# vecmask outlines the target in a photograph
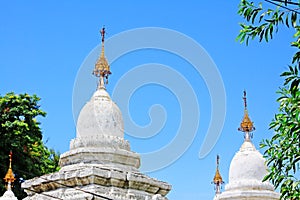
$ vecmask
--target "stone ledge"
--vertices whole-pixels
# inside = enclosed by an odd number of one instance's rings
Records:
[[[236,190],[265,190],[274,191],[274,188],[272,184],[268,182],[264,182],[256,180],[251,180],[245,179],[247,180],[243,180],[231,182],[225,186],[225,190],[227,191]]]
[[[81,163],[92,164],[90,163],[96,164],[119,165],[123,165],[122,169],[123,168],[133,168],[138,169],[140,166],[140,158],[139,154],[129,151],[120,149],[104,148],[77,148],[61,154],[60,161],[60,166],[63,167],[69,165],[77,164]]]
[[[65,200],[103,200],[102,196],[108,198],[115,200],[167,200],[167,198],[159,194],[151,194],[141,191],[129,189],[115,188],[108,188],[103,186],[93,185],[89,185],[91,186],[86,186],[68,189],[62,188],[57,189],[52,191],[44,192],[40,194],[34,194],[24,199],[25,200],[52,200],[54,199],[45,195],[61,198]]]
[[[110,188],[131,190],[135,190],[139,191],[144,192],[150,195],[159,195],[164,196],[171,190],[171,186],[165,182],[159,181],[155,179],[149,177],[138,172],[130,172],[121,170],[115,170],[95,165],[81,165],[81,167],[78,166],[72,170],[64,171],[62,170],[58,172],[46,175],[32,179],[27,181],[22,184],[22,188],[36,191],[36,193],[41,193],[59,189],[59,188],[63,188],[76,187],[80,187],[92,185],[97,186],[102,186],[106,188],[106,192]],[[34,194],[27,190],[29,196]]]
[[[278,200],[280,196],[280,194],[276,192],[267,190],[263,190],[257,191],[259,190],[253,191],[249,190],[247,191],[226,191],[220,194],[217,199],[220,200],[263,200]]]

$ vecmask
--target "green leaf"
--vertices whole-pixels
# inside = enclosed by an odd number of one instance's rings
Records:
[[[283,86],[278,89],[278,110],[269,126],[274,133],[271,139],[264,139],[259,147],[264,148],[264,155],[268,169],[268,173],[263,181],[270,181],[281,193],[281,199],[300,199],[300,182],[299,178],[300,162],[300,81],[299,73],[300,69],[300,28],[297,24],[298,13],[283,9],[279,5],[275,10],[270,8],[263,9],[262,3],[256,5],[252,2],[245,0],[241,0],[239,7],[239,14],[243,17],[246,22],[241,25],[241,30],[236,40],[248,44],[248,40],[258,38],[260,42],[264,39],[268,42],[273,36],[274,31],[277,33],[280,27],[284,26],[295,30],[295,40],[290,45],[296,49],[295,53],[292,58],[292,64],[280,76],[284,78]],[[286,6],[291,6],[287,0],[283,0]],[[259,16],[257,21],[257,16]]]

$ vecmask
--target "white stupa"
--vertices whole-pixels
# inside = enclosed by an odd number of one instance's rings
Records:
[[[252,133],[255,129],[252,122],[249,117],[247,107],[246,96],[246,92],[244,92],[244,102],[245,104],[244,117],[239,129],[240,131],[244,132],[244,141],[242,145],[231,161],[229,173],[229,183],[225,187],[225,191],[221,193],[216,195],[215,199],[220,200],[279,200],[280,194],[274,191],[274,187],[270,182],[266,181],[262,181],[267,173],[267,168],[265,164],[265,160],[260,152],[256,149],[251,140],[252,136]]]
[[[139,171],[140,163],[140,155],[131,151],[129,142],[124,139],[124,129],[122,115],[118,107],[111,99],[105,88],[105,81],[111,73],[109,65],[104,55],[104,37],[105,31],[103,27],[101,32],[102,38],[102,49],[101,54],[95,65],[93,74],[99,78],[99,84],[97,90],[81,110],[77,123],[77,131],[76,138],[70,142],[70,150],[62,154],[60,158],[60,171],[55,173],[46,175],[29,180],[23,183],[22,186],[28,194],[27,200],[54,199],[52,198],[67,200],[132,200],[167,200],[166,194],[171,190],[171,186],[167,183],[149,177]]]
[[[12,190],[12,184],[14,183],[15,179],[14,174],[12,170],[12,153],[10,153],[9,156],[9,168],[5,176],[4,180],[7,185],[6,188],[7,186],[7,191],[4,193],[2,197],[0,197],[0,200],[17,200],[17,196],[16,198]]]

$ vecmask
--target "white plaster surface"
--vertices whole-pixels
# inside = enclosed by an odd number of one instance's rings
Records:
[[[84,106],[79,116],[77,124],[77,131],[76,138],[70,141],[70,150],[60,155],[60,164],[61,168],[58,172],[38,177],[25,181],[22,185],[28,195],[24,200],[41,200],[39,199],[51,200],[56,197],[66,200],[81,200],[85,199],[96,200],[105,199],[104,197],[115,200],[167,200],[166,196],[171,189],[171,185],[165,182],[155,179],[143,174],[139,171],[140,163],[140,155],[131,151],[129,142],[123,139],[123,122],[121,112],[115,103],[113,103],[108,94],[104,89],[98,89],[94,94],[90,101]]]
[[[214,198],[217,200],[279,200],[280,194],[274,191],[274,188],[272,184],[268,182],[261,182],[267,173],[267,169],[265,164],[265,160],[258,150],[257,152],[255,147],[251,141],[244,141],[239,151],[235,155],[231,163],[229,173],[229,183],[225,187],[225,191],[216,197]]]
[[[4,196],[0,197],[0,200],[17,200],[17,199],[12,191],[13,190],[8,190],[2,195]]]
[[[87,137],[97,135],[102,135],[104,134],[113,136],[117,136],[123,138],[124,136],[124,126],[121,112],[117,105],[113,102],[108,94],[105,89],[98,89],[93,95],[89,102],[86,103],[82,109],[79,115],[77,123],[77,137]]]
[[[37,199],[43,196],[43,199],[48,197],[42,195],[45,194],[64,199],[84,199],[89,196],[104,196],[113,199],[132,199],[143,200],[155,198],[159,200],[167,200],[165,196],[171,188],[169,184],[149,177],[139,172],[131,172],[119,169],[111,169],[113,168],[92,164],[80,164],[76,165],[71,165],[55,173],[46,175],[32,179],[23,183],[22,187],[38,192],[36,193],[27,190],[29,196],[24,199],[29,200]]]

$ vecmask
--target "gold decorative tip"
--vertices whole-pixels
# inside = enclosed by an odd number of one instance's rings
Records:
[[[217,156],[217,164],[215,176],[214,175],[213,182],[211,183],[215,184],[215,192],[216,190],[215,194],[217,195],[221,193],[221,185],[225,183],[224,182],[221,175],[219,171],[219,160],[220,158],[218,154]]]
[[[218,170],[217,168],[216,173],[213,180],[214,184],[220,184],[224,181],[223,180],[220,174],[219,169]]]
[[[12,168],[12,152],[10,152],[9,157],[9,168],[4,178],[4,181],[7,183],[12,183],[16,180],[13,173]]]
[[[221,175],[219,171],[219,155],[217,155],[217,166],[215,175],[213,179],[213,183],[217,185],[222,184],[224,183]]]
[[[95,67],[93,71],[93,75],[97,76],[95,77],[100,77],[99,89],[100,88],[105,88],[104,83],[104,79],[106,79],[106,85],[108,82],[108,76],[111,74],[110,70],[110,66],[108,63],[106,58],[105,57],[104,40],[105,42],[105,28],[103,27],[100,32],[101,34],[102,40],[101,38],[102,43],[102,47],[100,56],[97,61],[95,65]]]
[[[247,104],[246,91],[244,91],[244,98],[243,96],[244,104],[244,116],[239,128],[237,129],[240,131],[249,133],[250,132],[254,131],[255,129],[255,128],[252,121],[250,119],[249,114],[248,116]]]

